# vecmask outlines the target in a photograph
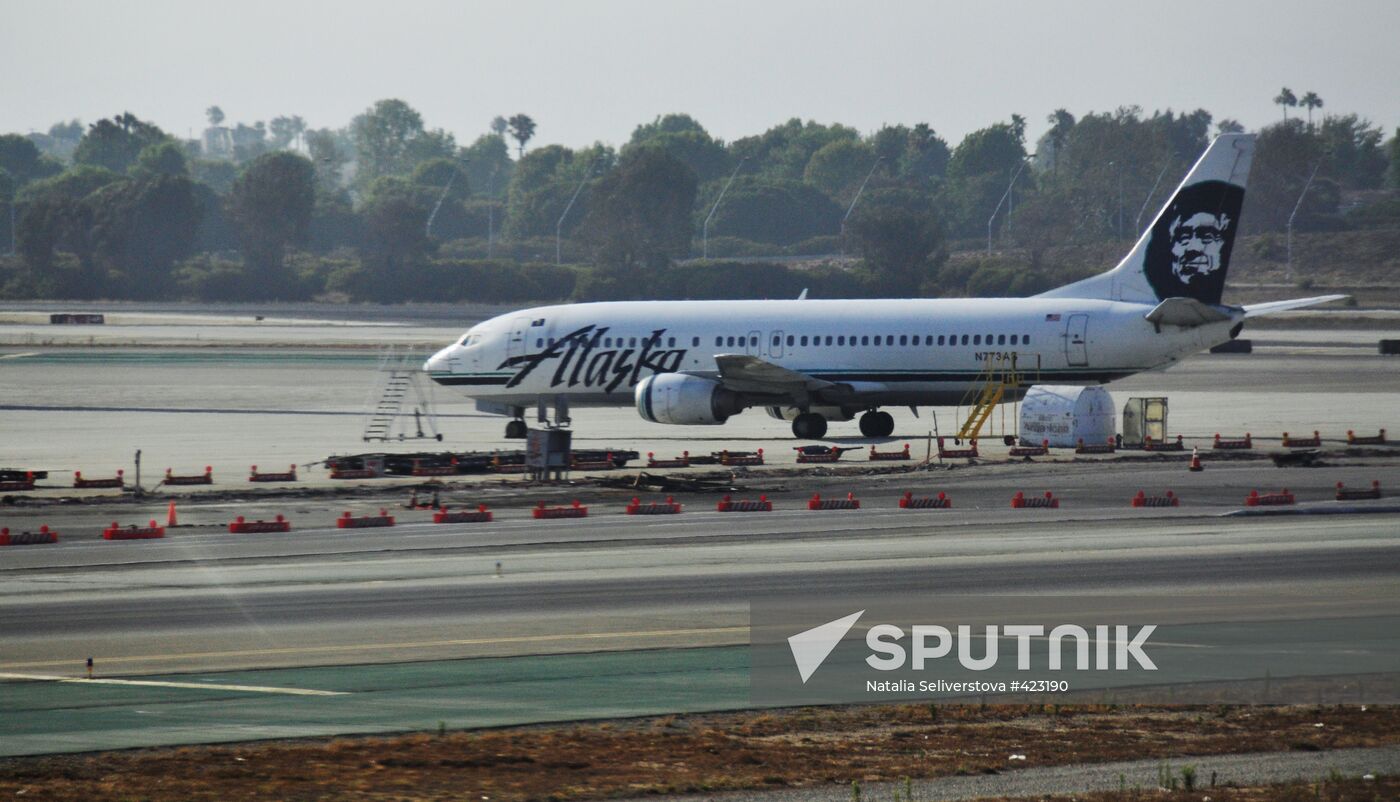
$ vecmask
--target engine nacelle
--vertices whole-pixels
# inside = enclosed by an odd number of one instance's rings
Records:
[[[843,422],[852,420],[855,415],[852,411],[838,407],[817,407],[813,406],[809,411],[820,415],[829,421]],[[764,408],[770,417],[791,422],[803,411],[799,408],[791,406],[769,406]]]
[[[731,416],[741,411],[744,407],[738,394],[726,389],[718,382],[704,378],[680,373],[662,373],[650,376],[640,382],[635,389],[636,406],[640,416],[649,422],[683,425],[711,425],[722,424]]]

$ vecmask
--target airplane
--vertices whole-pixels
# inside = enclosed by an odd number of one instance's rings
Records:
[[[1047,384],[1097,385],[1145,371],[1163,369],[1192,354],[1237,338],[1249,318],[1341,299],[1336,295],[1236,306],[1222,305],[1221,299],[1255,145],[1253,134],[1223,134],[1215,138],[1126,256],[1114,269],[1029,298],[830,300],[789,300],[601,302],[534,307],[485,320],[427,360],[423,369],[437,384],[464,389],[482,411],[510,416],[506,437],[526,437],[525,410],[537,405],[544,420],[547,404],[565,424],[569,405],[634,405],[643,420],[661,424],[717,425],[750,407],[764,407],[775,418],[788,420],[797,439],[824,438],[830,423],[858,419],[861,435],[874,438],[891,436],[896,424],[884,407],[960,405],[986,385],[989,365],[1013,362]],[[1020,400],[1026,388],[1009,387],[1005,400]]]

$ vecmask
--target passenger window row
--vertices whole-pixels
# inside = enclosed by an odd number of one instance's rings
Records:
[[[786,335],[785,342],[788,347],[855,346],[919,346],[922,342],[923,346],[993,345],[1030,346],[1031,339],[1029,334],[972,334],[932,335]],[[604,336],[600,334],[593,338],[592,347],[637,347],[639,339],[644,343],[649,339],[651,347],[660,347],[662,340],[661,336],[642,337]],[[758,336],[716,336],[715,347],[753,347],[759,344]],[[556,338],[536,338],[536,348],[543,348],[547,342],[552,347],[560,341]],[[781,346],[784,342],[782,335],[772,335],[772,346]],[[666,337],[666,348],[676,347],[677,337]],[[700,346],[700,337],[691,337],[691,347]]]

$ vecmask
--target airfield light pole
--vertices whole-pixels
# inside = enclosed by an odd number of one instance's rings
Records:
[[[1013,175],[1006,191],[999,201],[988,221],[987,228],[987,252],[990,254],[992,250],[992,230],[994,219],[999,212],[1002,205],[1006,204],[1016,181],[1026,165],[1036,154],[1032,153],[1026,155],[1023,159]]]
[[[496,165],[492,170],[489,176],[486,196],[487,200],[488,216],[488,231],[487,254],[488,259],[493,258],[494,238],[494,202],[493,198],[494,190],[494,181],[500,166]]]
[[[585,173],[558,221],[556,225],[556,265],[562,265],[562,226],[568,214],[585,185],[594,172],[597,165],[596,160]]]
[[[449,178],[426,221],[425,234],[428,239],[431,239],[431,228],[433,223],[455,180],[458,170],[456,169],[457,163],[454,162],[454,168]],[[462,160],[463,165],[466,160]]]
[[[725,195],[745,163],[750,159],[746,155],[740,161],[729,178],[704,221],[702,228],[702,258],[708,259],[708,231],[710,223]]]
[[[884,161],[884,157],[881,156],[876,159],[869,172],[859,187],[848,208],[842,219],[840,228],[841,246],[842,253],[844,254],[845,242],[845,232],[846,224],[861,196],[866,186],[873,176],[880,163]]]
[[[1296,202],[1287,222],[1287,274],[1290,282],[1293,278],[1293,250],[1292,245],[1294,220],[1300,209],[1305,196],[1321,164],[1320,159],[1315,165]]]

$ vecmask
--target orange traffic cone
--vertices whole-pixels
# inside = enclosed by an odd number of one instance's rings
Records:
[[[167,526],[172,527],[177,527],[177,521],[176,504],[174,500],[171,500],[168,505]]]
[[[1199,472],[1204,470],[1199,455],[1199,447],[1193,447],[1193,452],[1189,467],[1189,471],[1194,472]]]

